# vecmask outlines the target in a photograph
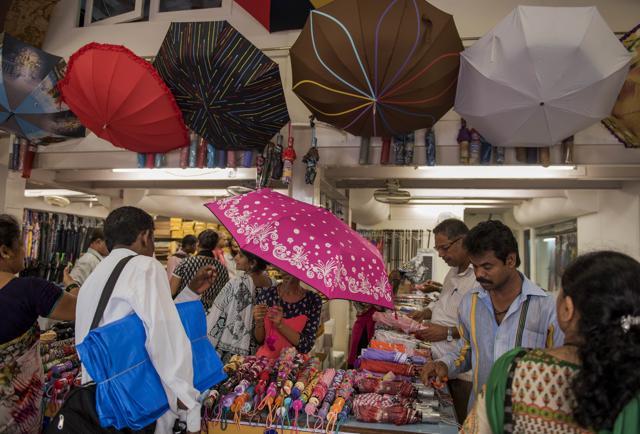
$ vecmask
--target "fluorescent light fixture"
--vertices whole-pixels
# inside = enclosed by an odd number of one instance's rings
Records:
[[[546,238],[543,238],[543,241],[545,242],[552,243],[550,242],[555,242],[556,240],[556,238],[554,237],[550,237]]]
[[[255,179],[256,168],[194,168],[179,169],[181,168],[161,169],[133,168],[117,168],[112,170],[113,173],[122,174],[129,180],[222,180],[226,180],[235,178],[246,179]]]
[[[417,170],[421,170],[426,178],[476,179],[504,179],[568,178],[580,176],[585,174],[584,167],[568,165],[553,165],[548,167],[544,167],[539,165],[484,165],[472,166],[459,165],[455,166],[419,166]]]
[[[88,195],[85,193],[71,190],[61,189],[27,189],[23,192],[25,197],[33,197],[56,196],[83,196]]]
[[[475,199],[453,198],[449,199],[445,198],[426,198],[412,197],[406,204],[414,204],[447,205],[453,204],[458,205],[516,205],[522,202],[518,200],[482,199]]]

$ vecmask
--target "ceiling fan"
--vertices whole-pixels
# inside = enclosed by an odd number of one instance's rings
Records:
[[[400,185],[399,180],[395,179],[387,180],[386,187],[383,189],[379,189],[374,191],[374,199],[379,202],[387,204],[404,204],[408,203],[411,199],[411,195],[409,191],[404,190],[400,190]]]

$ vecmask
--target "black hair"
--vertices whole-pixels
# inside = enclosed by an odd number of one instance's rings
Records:
[[[567,268],[562,277],[562,290],[565,296],[570,296],[579,315],[578,332],[583,341],[578,350],[583,364],[572,382],[572,389],[576,399],[573,411],[574,419],[582,426],[595,431],[611,430],[618,415],[624,407],[640,390],[640,376],[637,369],[640,364],[640,326],[631,326],[628,331],[624,330],[621,323],[623,316],[640,316],[640,263],[625,254],[611,251],[599,251],[581,255]]]
[[[199,234],[198,238],[199,248],[201,250],[208,250],[210,251],[216,248],[217,244],[218,244],[219,236],[217,232],[211,229],[207,229]]]
[[[470,230],[464,239],[463,244],[469,255],[478,255],[489,251],[493,251],[496,257],[505,263],[509,254],[515,253],[516,257],[516,267],[520,266],[520,260],[517,242],[510,228],[501,222],[496,220],[488,220],[480,223]]]
[[[433,234],[442,234],[446,235],[449,240],[453,240],[453,239],[466,236],[469,230],[465,223],[460,220],[454,218],[450,218],[444,220],[437,225],[433,230]]]
[[[107,245],[110,251],[116,245],[130,246],[135,242],[140,233],[148,230],[153,232],[154,228],[154,222],[152,216],[141,209],[129,206],[114,209],[107,217],[105,221],[104,232]]]
[[[0,246],[5,246],[11,249],[15,249],[16,245],[16,242],[19,242],[21,233],[20,226],[17,220],[12,216],[5,214],[0,214]]]
[[[91,244],[97,241],[101,240],[105,240],[105,238],[103,230],[99,228],[95,228],[91,233],[91,235],[89,239],[89,244]]]
[[[255,264],[250,271],[253,272],[258,272],[266,270],[267,266],[268,266],[268,262],[257,256],[245,250],[241,249],[241,253],[251,261],[255,261]]]
[[[184,236],[181,242],[181,247],[190,246],[195,246],[197,243],[197,238],[193,235],[187,235],[185,236]]]

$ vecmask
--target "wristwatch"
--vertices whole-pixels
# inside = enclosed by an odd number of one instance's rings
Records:
[[[452,327],[448,327],[447,330],[447,339],[446,337],[447,342],[452,342],[453,340],[453,329]]]

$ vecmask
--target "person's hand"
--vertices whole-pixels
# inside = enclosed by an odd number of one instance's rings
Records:
[[[412,313],[408,315],[408,317],[416,321],[420,322],[426,319],[427,319],[427,313],[426,308],[425,310],[421,310],[413,312]]]
[[[253,312],[253,316],[254,320],[257,325],[262,324],[267,313],[268,307],[264,304],[259,304],[254,306]]]
[[[416,289],[423,292],[429,287],[433,285],[434,282],[430,279],[428,280],[418,284],[415,284],[414,287]]]
[[[70,263],[64,268],[63,275],[63,283],[65,287],[66,287],[77,282],[72,278],[70,273],[72,268],[72,264]]]
[[[432,380],[434,377],[438,380],[442,382],[447,381],[448,373],[448,369],[447,365],[443,362],[439,361],[432,361],[425,364],[422,369],[421,379],[424,384],[428,386],[431,385]]]
[[[419,340],[430,342],[436,342],[443,341],[447,339],[447,327],[441,325],[430,323],[426,323],[424,329],[416,332],[415,333],[416,338],[421,339]]]
[[[275,328],[279,328],[282,322],[283,316],[283,310],[281,306],[272,306],[269,310],[267,316],[272,322]]]
[[[194,277],[189,283],[189,288],[198,294],[201,294],[212,285],[217,277],[217,271],[213,265],[208,265],[201,268]]]

